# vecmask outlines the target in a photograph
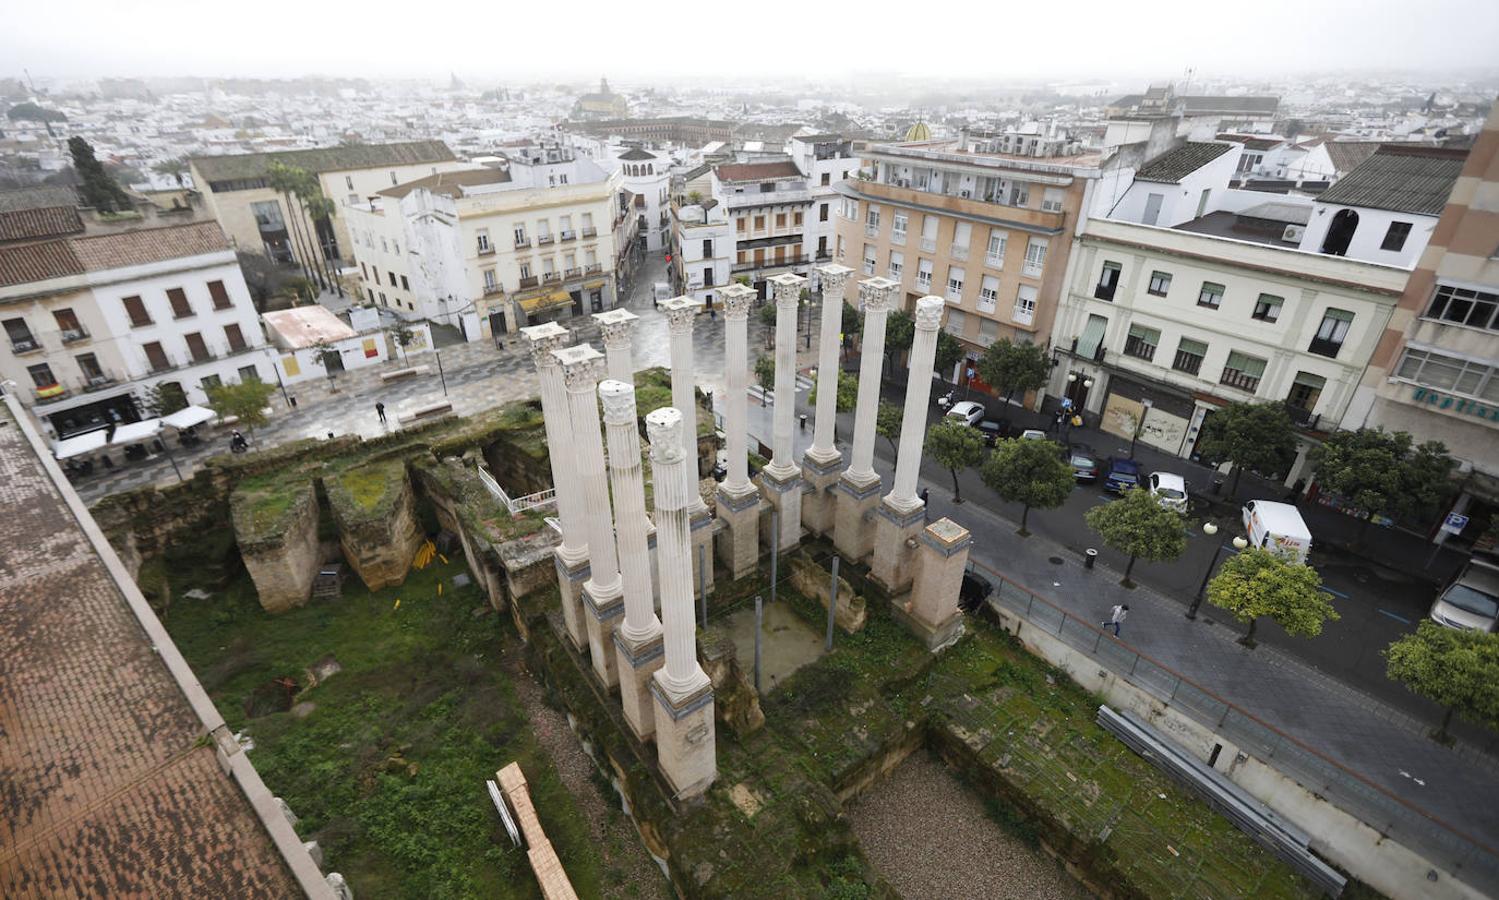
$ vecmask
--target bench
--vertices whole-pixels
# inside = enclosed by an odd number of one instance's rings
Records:
[[[454,411],[452,405],[449,401],[442,401],[415,408],[398,416],[398,421],[405,424],[427,418],[431,418],[450,414]]]
[[[431,370],[430,366],[424,365],[417,365],[381,373],[380,378],[382,382],[388,382],[413,376],[429,374]]]

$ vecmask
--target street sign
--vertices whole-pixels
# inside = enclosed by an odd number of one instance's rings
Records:
[[[1455,535],[1460,534],[1469,522],[1469,516],[1453,513],[1448,513],[1441,527],[1441,530],[1450,534]]]

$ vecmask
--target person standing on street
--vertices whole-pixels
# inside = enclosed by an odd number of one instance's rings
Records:
[[[918,492],[918,497],[923,505],[923,520],[924,524],[929,522],[929,489],[924,487]]]
[[[1127,616],[1129,608],[1128,604],[1121,604],[1113,606],[1109,620],[1102,623],[1101,624],[1105,629],[1112,625],[1114,631],[1114,635],[1118,638],[1120,631],[1120,627]]]
[[[379,421],[383,425],[387,424],[387,419],[383,402],[376,402],[375,407]]]

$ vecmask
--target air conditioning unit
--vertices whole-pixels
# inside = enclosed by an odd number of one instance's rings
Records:
[[[966,190],[960,190],[960,197],[963,199],[969,199],[971,195],[970,191]]]
[[[1293,241],[1299,242],[1304,234],[1305,226],[1291,224],[1285,227],[1281,240],[1288,242]]]

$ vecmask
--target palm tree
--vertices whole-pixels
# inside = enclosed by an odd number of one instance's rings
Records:
[[[326,248],[318,236],[317,224],[328,221],[336,212],[336,203],[324,195],[316,176],[304,170],[298,170],[298,177],[294,191],[301,207],[304,228],[315,251],[314,258],[326,283],[335,287],[341,297],[342,290],[333,274],[331,260],[327,258]]]
[[[291,198],[297,187],[297,170],[278,161],[273,161],[268,169],[268,185],[274,190],[281,194],[287,212],[286,219],[290,237],[295,248],[294,255],[302,269],[304,276],[310,283],[318,280],[314,269],[309,263],[311,257],[307,254],[296,217],[291,214],[295,207]]]

